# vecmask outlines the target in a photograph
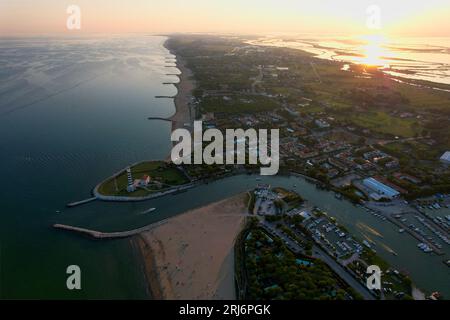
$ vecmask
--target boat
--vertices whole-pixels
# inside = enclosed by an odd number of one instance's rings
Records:
[[[156,210],[156,208],[150,208],[148,209],[143,211],[139,214],[146,214],[152,212]]]
[[[400,228],[398,231],[399,233],[403,233],[405,230],[406,229]]]
[[[423,243],[420,243],[416,246],[423,251],[423,252],[428,253],[433,251],[427,244]]]
[[[371,246],[367,240],[363,240],[363,244],[368,248],[371,248]]]

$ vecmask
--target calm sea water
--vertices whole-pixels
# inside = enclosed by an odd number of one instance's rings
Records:
[[[377,251],[397,267],[408,272],[420,287],[429,291],[438,290],[450,297],[450,270],[441,262],[445,257],[428,256],[417,249],[415,240],[404,234],[399,234],[395,227],[374,217],[345,201],[339,201],[330,193],[320,190],[299,178],[267,177],[258,182],[251,176],[232,177],[190,190],[185,193],[140,203],[114,203],[96,202],[70,209],[65,208],[66,203],[88,197],[93,186],[99,181],[131,163],[145,159],[163,159],[170,152],[169,123],[145,120],[149,116],[170,116],[174,111],[172,100],[154,99],[154,95],[172,95],[176,93],[174,86],[162,84],[168,81],[177,81],[177,77],[165,75],[179,72],[174,67],[164,67],[173,57],[163,46],[164,37],[114,37],[109,38],[0,40],[0,178],[2,182],[0,196],[0,298],[147,298],[145,281],[138,255],[127,240],[95,241],[73,234],[51,229],[52,223],[63,223],[106,231],[125,230],[147,224],[255,187],[257,183],[263,182],[295,189],[313,203],[325,209],[362,239],[366,232],[357,225],[365,224],[382,234],[383,238],[372,237],[377,244]],[[80,265],[82,272],[82,290],[75,292],[66,289],[66,267],[73,264]],[[384,249],[381,242],[399,253],[395,257]],[[140,214],[149,207],[157,207],[156,211],[150,214]]]
[[[93,186],[103,178],[131,163],[144,159],[160,159],[166,157],[170,150],[169,123],[146,120],[148,116],[170,116],[175,110],[171,99],[156,99],[154,95],[172,95],[176,93],[175,86],[162,84],[179,78],[165,74],[178,72],[177,68],[167,68],[166,58],[174,58],[163,46],[165,37],[111,37],[107,38],[52,39],[48,38],[0,40],[0,178],[2,182],[0,196],[0,297],[9,298],[145,298],[143,282],[141,273],[127,241],[96,242],[52,230],[51,224],[65,219],[64,205],[68,202],[88,197]],[[83,275],[83,290],[77,293],[69,292],[65,287],[65,268],[71,264],[80,265]],[[120,219],[121,210],[113,208],[107,216],[101,215],[103,208],[76,222],[83,224],[107,224]],[[67,212],[67,218],[77,218],[78,213]]]

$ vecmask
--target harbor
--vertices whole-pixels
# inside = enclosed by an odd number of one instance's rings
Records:
[[[294,190],[307,200],[310,205],[319,207],[327,212],[330,217],[334,217],[357,239],[366,246],[374,250],[397,269],[405,271],[422,290],[431,292],[437,290],[445,294],[447,288],[440,282],[434,282],[424,270],[432,268],[442,277],[448,272],[448,267],[442,262],[444,257],[449,255],[448,246],[441,249],[434,247],[432,252],[425,254],[417,245],[423,242],[421,237],[416,237],[408,227],[400,224],[398,219],[392,218],[381,219],[382,213],[372,214],[362,206],[356,206],[345,200],[338,200],[331,191],[317,189],[314,183],[309,182],[301,177],[278,176],[274,177],[258,177],[257,182],[254,175],[238,175],[211,182],[207,185],[203,184],[198,185],[187,192],[172,194],[169,202],[165,196],[141,204],[125,203],[115,205],[104,202],[96,202],[100,207],[95,206],[92,210],[103,211],[99,208],[107,207],[120,214],[120,212],[142,212],[150,207],[158,207],[158,210],[147,215],[138,215],[139,219],[127,219],[130,225],[139,228],[148,223],[153,223],[175,215],[180,212],[210,203],[243,191],[251,190],[258,184],[268,184]],[[341,243],[336,246],[344,251],[345,244]],[[404,233],[398,230],[404,228]]]

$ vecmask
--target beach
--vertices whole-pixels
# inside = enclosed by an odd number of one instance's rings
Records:
[[[150,292],[153,299],[236,299],[234,280],[234,246],[235,240],[244,225],[247,213],[246,194],[239,195],[195,209],[169,219],[163,224],[151,230],[142,233],[134,238],[141,252],[145,266],[145,271]]]
[[[195,118],[195,111],[191,109],[190,105],[192,93],[196,86],[192,71],[186,66],[186,61],[178,55],[168,46],[168,41],[164,45],[170,52],[176,56],[176,67],[182,72],[178,75],[179,79],[179,82],[175,84],[178,92],[174,99],[174,102],[176,110],[175,114],[168,119],[172,121],[172,132],[176,129],[185,127],[185,124],[189,123],[192,128],[192,122]]]

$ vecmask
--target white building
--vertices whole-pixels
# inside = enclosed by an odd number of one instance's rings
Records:
[[[446,164],[450,165],[450,151],[445,152],[442,156],[441,155],[440,161]]]

